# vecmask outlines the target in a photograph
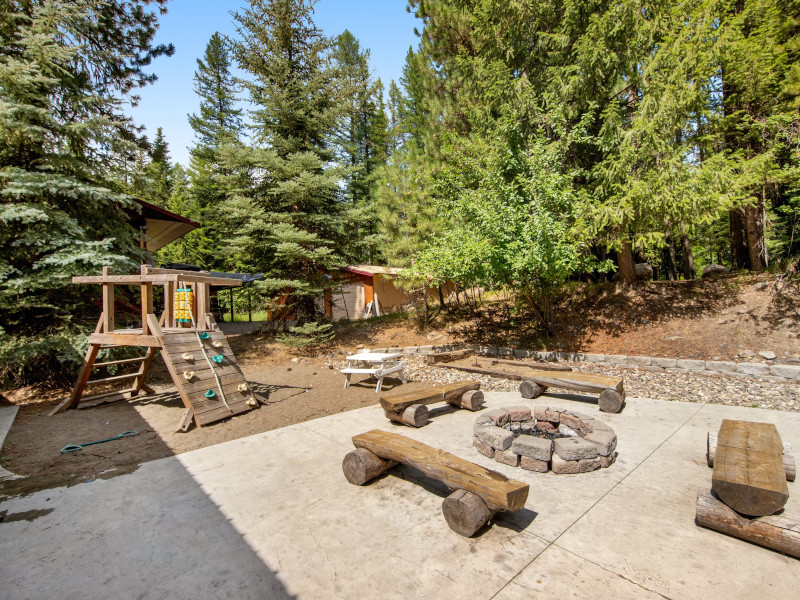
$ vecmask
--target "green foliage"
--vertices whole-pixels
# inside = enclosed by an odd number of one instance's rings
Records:
[[[277,337],[277,341],[291,348],[302,350],[310,350],[326,344],[334,339],[335,335],[332,324],[328,323],[308,322],[300,326],[294,326],[289,329],[290,335],[284,334]]]
[[[580,204],[570,187],[568,178],[559,173],[559,158],[556,152],[540,143],[533,143],[524,148],[513,143],[518,137],[512,126],[494,138],[453,138],[442,146],[449,162],[433,176],[433,198],[443,223],[447,223],[408,271],[411,278],[427,278],[436,285],[450,280],[459,282],[463,286],[479,286],[487,288],[511,287],[529,299],[548,294],[553,287],[564,283],[570,275],[587,266],[586,251],[587,245],[580,232],[579,215]]]
[[[131,122],[120,112],[121,97],[155,79],[141,70],[155,57],[173,52],[170,46],[151,46],[156,27],[156,16],[145,9],[149,5],[162,10],[165,2],[100,3],[78,0],[68,3],[41,1],[0,3],[0,140],[0,242],[4,250],[0,262],[0,304],[3,314],[0,329],[1,382],[20,383],[49,377],[58,365],[75,366],[80,357],[80,333],[85,324],[82,316],[93,308],[85,304],[85,291],[71,285],[70,276],[96,272],[106,264],[124,272],[136,266],[139,256],[137,232],[128,224],[128,212],[137,210],[130,197],[121,192],[127,157],[141,146]]]

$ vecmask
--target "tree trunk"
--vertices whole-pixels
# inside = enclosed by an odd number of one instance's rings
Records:
[[[694,263],[693,254],[690,241],[686,231],[686,227],[683,221],[680,225],[682,241],[682,248],[683,268],[684,278],[688,280],[697,278],[696,270]]]
[[[622,243],[622,247],[618,253],[618,262],[620,277],[620,281],[621,281],[627,284],[632,284],[636,282],[636,277],[631,245],[628,241]]]
[[[446,305],[441,285],[439,285],[437,290],[438,292],[439,299],[440,305],[442,308],[446,308]]]
[[[675,248],[674,240],[671,229],[671,225],[668,220],[665,223],[666,232],[665,233],[665,238],[667,245],[664,251],[664,258],[666,274],[669,281],[675,281],[677,278],[677,272]]]
[[[750,265],[751,269],[755,271],[762,271],[765,267],[765,253],[763,213],[762,206],[760,201],[756,206],[747,206],[744,208],[745,220],[745,227]]]
[[[729,212],[729,218],[731,238],[732,264],[734,269],[745,269],[750,267],[750,259],[747,245],[745,237],[745,226],[743,208],[735,208]]]

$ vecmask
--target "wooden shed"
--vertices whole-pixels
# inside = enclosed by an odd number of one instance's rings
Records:
[[[397,280],[402,268],[371,265],[352,265],[342,269],[341,274],[346,280],[340,292],[333,295],[325,305],[325,312],[334,320],[367,318],[371,316],[377,316],[402,310],[415,300],[416,295],[403,291],[399,285]],[[438,298],[438,292],[434,287],[429,293],[430,298]]]

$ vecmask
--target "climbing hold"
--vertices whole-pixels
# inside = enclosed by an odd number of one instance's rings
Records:
[[[188,381],[189,381],[195,377],[195,372],[193,371],[184,371],[183,374],[184,378]]]
[[[240,383],[237,388],[239,392],[244,392],[248,391],[248,384],[246,383]]]
[[[225,357],[221,354],[219,354],[212,357],[211,357],[214,362],[218,364],[220,364],[223,362],[224,358]]]
[[[204,340],[209,339],[210,336],[208,332],[201,332],[199,335],[200,338]]]
[[[216,348],[221,348],[223,347],[223,343],[221,341],[217,340],[212,342],[212,346]]]
[[[217,395],[216,394],[213,389],[209,389],[208,391],[204,393],[204,395],[205,397],[210,399],[215,397]]]
[[[246,404],[252,407],[254,407],[258,405],[258,403],[256,399],[252,397],[246,401]]]
[[[189,362],[193,362],[194,360],[194,358],[192,354],[190,353],[183,353],[181,356],[182,359]]]

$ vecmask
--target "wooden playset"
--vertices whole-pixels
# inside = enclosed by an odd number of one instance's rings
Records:
[[[380,403],[388,419],[396,422],[415,427],[421,427],[427,424],[429,411],[426,405],[441,402],[445,402],[456,407],[476,411],[482,409],[484,396],[480,389],[480,383],[476,381],[464,381],[421,389],[409,392],[401,391],[381,396]]]
[[[625,400],[623,379],[618,377],[572,372],[555,373],[550,371],[539,370],[526,374],[526,380],[520,384],[519,390],[523,398],[530,399],[536,398],[545,392],[548,387],[556,387],[564,389],[582,391],[599,394],[598,401],[599,410],[604,412],[617,413],[621,411]]]
[[[707,462],[714,467],[711,490],[704,488],[698,492],[696,504],[696,521],[700,525],[800,558],[800,519],[788,515],[782,510],[789,498],[787,480],[792,481],[795,477],[793,456],[782,442],[777,429],[773,424],[725,419],[714,439],[709,435],[707,450]]]
[[[241,286],[241,281],[224,278],[215,278],[207,272],[187,272],[154,268],[144,265],[138,274],[114,275],[112,269],[104,267],[101,276],[72,277],[73,284],[102,284],[102,311],[71,394],[49,414],[53,415],[74,408],[83,408],[127,399],[153,391],[144,381],[157,351],[161,355],[186,409],[178,428],[185,432],[193,421],[199,427],[251,410],[259,404],[251,392],[225,336],[219,329],[210,311],[210,285]],[[115,285],[139,286],[141,291],[141,328],[115,328]],[[101,362],[96,361],[101,350],[126,346],[142,347],[146,350],[141,357]],[[93,369],[121,366],[129,364],[140,364],[136,372],[90,380]],[[132,381],[125,389],[83,397],[86,386]],[[159,319],[154,312],[153,285],[164,285],[164,310]]]
[[[505,511],[514,512],[523,508],[529,494],[529,485],[506,477],[501,474],[441,450],[401,435],[378,430],[373,430],[353,437],[353,443],[356,449],[347,454],[343,461],[343,471],[348,481],[355,485],[363,485],[399,463],[404,463],[417,469],[427,476],[440,481],[453,491],[443,502],[442,510],[446,521],[453,531],[466,537],[472,536],[497,512]]]

